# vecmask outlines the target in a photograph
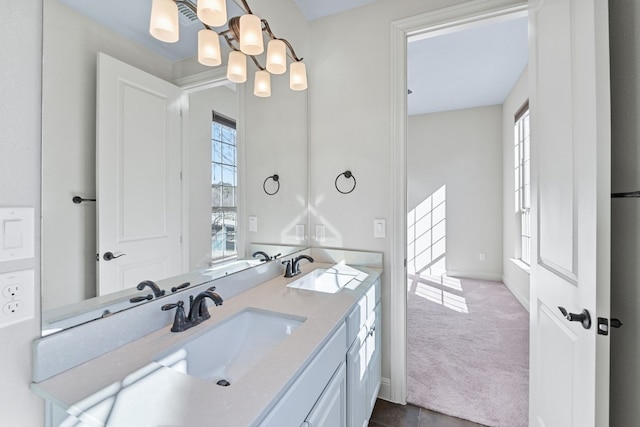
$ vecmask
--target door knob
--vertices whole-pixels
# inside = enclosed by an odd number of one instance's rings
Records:
[[[581,313],[577,314],[573,313],[568,313],[564,307],[558,307],[558,308],[562,314],[567,320],[572,321],[581,322],[582,326],[586,329],[590,329],[591,325],[591,318],[589,312],[584,308]]]
[[[103,259],[106,261],[110,261],[117,258],[121,257],[125,255],[124,253],[116,256],[111,252],[105,252],[103,256]]]

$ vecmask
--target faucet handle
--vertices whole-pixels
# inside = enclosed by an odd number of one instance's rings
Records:
[[[167,311],[176,308],[176,312],[174,317],[174,321],[171,330],[173,332],[181,332],[188,329],[186,319],[184,308],[184,304],[182,300],[181,300],[176,303],[166,304],[161,307],[161,311]]]
[[[286,265],[286,269],[284,277],[287,278],[293,277],[294,275],[292,269],[292,264],[291,260],[285,260],[281,263]]]
[[[144,301],[153,299],[153,295],[151,294],[149,294],[145,296],[139,296],[131,298],[130,301],[132,303],[136,303]]]
[[[186,282],[171,288],[171,292],[173,293],[177,291],[185,288],[189,286],[190,286],[190,282]]]

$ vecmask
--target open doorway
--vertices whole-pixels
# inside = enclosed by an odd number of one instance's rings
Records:
[[[521,236],[513,214],[514,182],[514,157],[514,117],[527,95],[527,15],[520,12],[408,37],[407,56],[408,108],[407,133],[407,401],[415,405],[486,425],[528,425],[528,312],[504,284],[503,259],[519,257],[522,245],[512,246],[511,235]]]

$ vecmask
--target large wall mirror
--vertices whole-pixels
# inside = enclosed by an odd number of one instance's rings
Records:
[[[307,246],[307,93],[289,90],[288,75],[272,77],[272,96],[264,99],[253,96],[252,66],[249,62],[248,82],[237,85],[225,80],[225,64],[214,69],[199,65],[195,57],[199,24],[181,16],[181,40],[174,46],[160,43],[147,34],[151,2],[83,0],[43,0],[42,201],[42,302],[43,334],[129,309],[148,301],[140,298],[153,293],[151,288],[135,289],[142,279],[154,281],[169,295],[172,289],[188,280],[193,286],[260,263],[250,249],[258,247],[283,256]],[[106,110],[99,95],[98,70],[105,76],[100,59],[104,62],[112,61],[179,88],[177,138],[165,138],[178,147],[175,153],[143,144],[120,152],[121,163],[107,163],[111,147],[98,144],[123,133],[97,118]],[[153,234],[154,224],[166,232],[168,220],[175,221],[177,233],[171,243],[175,265],[162,274],[139,267],[127,273],[124,260],[135,260],[136,254],[153,250],[119,246],[108,239],[122,235],[123,225],[113,218],[128,214],[127,236]],[[306,49],[306,34],[298,28],[287,28],[286,15],[278,20],[279,11],[257,1],[252,11],[269,19],[273,32],[282,32],[300,51]],[[174,203],[144,192],[135,181],[168,182],[175,179],[178,190]],[[145,108],[122,114],[125,126],[137,125],[148,140],[159,139]],[[233,1],[228,0],[229,17],[244,13]],[[111,276],[104,276],[100,268],[106,265],[118,267]],[[271,181],[266,178],[278,174],[279,189],[274,195]],[[111,182],[114,190],[104,190],[102,184]],[[115,221],[116,232],[103,225]],[[116,199],[111,199],[107,191],[115,191]],[[73,197],[86,199],[74,204]],[[224,268],[219,261],[231,261]]]

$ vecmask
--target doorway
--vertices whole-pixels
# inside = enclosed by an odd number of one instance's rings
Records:
[[[395,402],[406,403],[407,382],[406,347],[407,338],[406,319],[407,295],[406,268],[407,241],[406,237],[407,223],[407,171],[406,167],[407,149],[407,111],[406,98],[407,94],[406,67],[407,37],[429,33],[445,32],[464,24],[471,24],[492,19],[499,20],[505,16],[520,13],[526,13],[527,7],[526,2],[515,2],[506,7],[503,2],[492,1],[488,2],[473,2],[469,4],[447,8],[431,13],[394,22],[391,28],[392,75],[391,112],[392,136],[395,142],[392,154],[392,200],[393,204],[392,217],[393,229],[390,256],[390,273],[392,285],[390,291],[391,309],[389,315],[393,333],[390,337],[390,376],[392,380],[384,396]]]
[[[516,225],[513,216],[513,166],[502,158],[513,159],[513,116],[522,103],[520,86],[527,87],[528,39],[527,15],[521,13],[451,28],[446,32],[422,34],[408,38],[407,217],[407,403],[486,425],[526,425],[528,417],[528,312],[503,284],[503,227]],[[504,251],[515,258],[515,246],[510,244]]]

